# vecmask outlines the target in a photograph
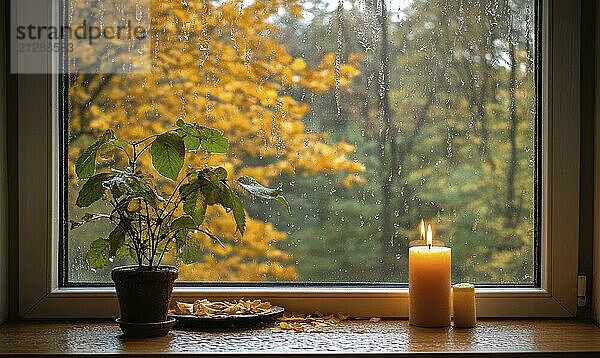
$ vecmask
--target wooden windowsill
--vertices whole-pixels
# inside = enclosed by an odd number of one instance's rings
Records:
[[[273,333],[270,325],[259,329],[210,332],[195,332],[173,331],[166,337],[150,339],[125,339],[116,324],[109,322],[45,322],[8,324],[0,326],[0,354],[70,354],[93,353],[105,355],[130,354],[158,355],[169,354],[272,354],[391,353],[476,353],[484,355],[503,353],[554,353],[564,357],[564,352],[600,352],[600,329],[591,323],[568,320],[480,320],[477,327],[472,329],[426,329],[409,326],[406,320],[383,320],[377,323],[365,321],[348,321],[311,333],[299,333],[293,332]]]

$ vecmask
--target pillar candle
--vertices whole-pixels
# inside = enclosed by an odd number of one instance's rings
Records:
[[[427,327],[441,327],[450,325],[451,283],[451,249],[447,247],[431,246],[432,240],[431,225],[427,231],[427,246],[417,246],[409,248],[409,323],[416,326]]]
[[[453,305],[454,327],[459,328],[468,328],[476,326],[476,317],[475,298],[474,285],[467,283],[461,283],[453,286]]]

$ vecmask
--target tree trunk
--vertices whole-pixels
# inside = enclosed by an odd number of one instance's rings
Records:
[[[505,227],[510,228],[514,228],[516,224],[515,197],[515,178],[518,161],[517,156],[517,140],[516,140],[518,120],[516,110],[516,77],[517,65],[515,55],[515,47],[512,32],[512,25],[509,23],[509,55],[510,59],[509,86],[510,99],[509,110],[509,128],[508,133],[510,145],[510,160],[508,164],[507,177],[506,197],[505,218]]]
[[[378,100],[379,118],[382,124],[379,139],[379,152],[383,175],[381,179],[382,195],[382,205],[381,209],[382,229],[380,239],[380,256],[381,260],[380,273],[380,279],[384,280],[391,269],[393,257],[394,236],[392,198],[392,188],[397,174],[398,168],[396,141],[397,131],[391,120],[392,115],[389,100],[389,79],[390,73],[388,59],[389,61],[389,40],[387,18],[387,7],[384,0],[377,5],[375,11],[380,11],[378,18],[381,30],[380,47],[380,69],[377,79],[377,90]],[[386,148],[390,148],[390,152],[386,153]]]
[[[90,119],[88,115],[90,107],[94,104],[98,97],[109,84],[114,77],[113,74],[96,75],[88,74],[82,83],[86,88],[86,92],[90,94],[88,98],[82,102],[75,104],[71,110],[73,111],[77,111],[76,115],[78,115],[80,120],[80,125],[81,127],[79,133],[83,133],[92,134],[89,125]],[[75,81],[76,75],[71,75],[71,82]],[[89,88],[93,83],[97,87]]]

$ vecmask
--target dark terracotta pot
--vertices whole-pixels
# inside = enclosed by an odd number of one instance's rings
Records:
[[[126,266],[124,267],[118,267],[113,269],[111,275],[115,285],[120,307],[121,317],[121,321],[129,323],[154,323],[166,321],[174,281],[178,276],[178,272],[176,267],[168,266],[161,266],[154,270],[144,269],[138,269],[138,266]]]

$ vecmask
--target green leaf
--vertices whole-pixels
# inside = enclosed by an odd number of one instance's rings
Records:
[[[198,131],[202,128],[195,123],[188,123],[180,119],[176,121],[176,124],[180,129],[179,133],[183,134],[192,135],[190,136],[200,137],[200,131]]]
[[[226,153],[229,147],[229,142],[225,136],[219,131],[213,128],[204,127],[200,126],[195,123],[188,123],[179,118],[175,124],[180,128],[177,131],[178,135],[183,138],[186,150],[196,150],[201,146],[206,151],[210,153]]]
[[[223,181],[227,179],[228,173],[226,169],[222,167],[213,167],[209,169],[204,169],[198,172],[198,176],[199,178],[203,178],[211,182],[216,183],[220,181]]]
[[[245,176],[238,179],[237,182],[247,191],[254,196],[265,199],[273,199],[282,194],[281,188],[274,189],[266,187],[257,182],[253,177]]]
[[[228,185],[222,182],[218,182],[216,186],[217,188],[216,192],[218,193],[217,202],[223,206],[227,211],[233,211],[233,213],[237,228],[243,236],[245,229],[245,213],[243,205],[239,198]]]
[[[101,159],[109,159],[116,150],[120,150],[125,148],[128,144],[128,142],[123,140],[115,139],[114,139],[100,145],[97,152]]]
[[[196,150],[200,147],[201,141],[200,143],[200,138],[195,136],[189,135],[185,135],[183,138],[184,143],[186,150]]]
[[[186,150],[197,150],[200,146],[200,133],[198,129],[200,127],[195,124],[191,124],[187,123],[180,119],[176,121],[176,125],[181,128],[176,132],[183,138]]]
[[[196,191],[202,187],[202,186],[210,184],[211,183],[202,178],[197,178],[195,179],[191,179],[188,184],[184,184],[180,186],[179,192],[180,196],[184,198],[189,195],[193,192]]]
[[[181,234],[177,236],[176,240],[177,256],[186,264],[194,263],[197,259],[199,250],[199,246],[196,240],[188,237],[187,234]]]
[[[124,246],[125,242],[125,234],[124,223],[120,222],[109,235],[108,242],[109,240],[109,257],[116,257],[118,250]]]
[[[140,174],[134,174],[124,171],[112,170],[115,175],[108,185],[110,187],[112,195],[116,198],[120,198],[124,195],[126,195],[127,201],[137,198],[144,198],[150,205],[155,206],[157,202],[164,201],[145,179]]]
[[[290,215],[291,213],[290,206],[286,199],[282,195],[282,191],[281,187],[275,189],[266,187],[263,186],[259,183],[253,178],[248,176],[244,176],[237,180],[238,184],[252,195],[256,197],[269,200],[273,199],[278,201],[281,205],[285,207]]]
[[[104,193],[105,189],[105,183],[109,181],[114,177],[114,173],[100,173],[88,179],[79,192],[76,202],[77,207],[87,207],[89,206],[101,198]]]
[[[85,179],[91,177],[95,174],[96,166],[96,155],[100,146],[114,139],[115,139],[114,132],[109,129],[89,147],[81,153],[75,164],[75,168],[77,176],[81,179]]]
[[[219,131],[215,129],[211,128],[201,128],[200,135],[200,144],[204,150],[210,153],[226,153],[229,148],[229,142],[227,138]]]
[[[190,264],[196,262],[199,250],[200,249],[189,245],[185,245],[179,249],[178,253],[178,257],[186,264]]]
[[[108,265],[109,261],[110,254],[109,253],[110,247],[108,240],[100,238],[92,242],[86,256],[87,257],[88,265],[93,269],[98,269],[104,267]]]
[[[121,260],[128,256],[130,256],[130,248],[126,245],[122,245],[116,252],[115,257],[117,260]]]
[[[99,147],[97,151],[97,156],[102,160],[109,160],[113,158],[113,152],[115,148],[114,146],[109,143],[105,143]]]
[[[170,229],[171,231],[182,230],[191,230],[196,228],[197,226],[191,216],[183,216],[176,219],[171,222]]]
[[[183,167],[185,155],[185,146],[181,137],[174,133],[164,133],[155,138],[151,146],[150,151],[152,158],[152,163],[155,169],[162,175],[173,180],[176,180],[182,167]]]
[[[69,222],[71,225],[70,229],[72,230],[81,226],[87,223],[95,221],[102,219],[110,219],[110,215],[104,214],[91,214],[87,213],[82,216],[81,221],[69,220]]]
[[[243,236],[245,231],[246,221],[244,208],[242,203],[238,196],[234,192],[230,190],[231,202],[231,209],[232,209],[237,228]]]
[[[184,212],[192,217],[194,222],[196,226],[200,226],[204,220],[205,214],[207,207],[207,203],[203,195],[199,190],[195,190],[188,194],[184,199],[183,204],[183,208]]]
[[[176,125],[181,128],[184,128],[190,125],[180,118],[176,121]]]
[[[78,159],[76,160],[75,167],[78,178],[83,179],[88,178],[94,175],[96,167],[95,158],[96,160],[97,147],[95,143],[93,145],[84,150]]]
[[[207,204],[207,205],[222,204],[225,198],[225,201],[229,200],[229,196],[223,197],[219,185],[220,182],[215,183],[211,182],[207,182],[207,184],[202,186],[201,189],[203,195]],[[222,205],[225,207],[230,207],[227,205]]]
[[[206,185],[201,186],[201,192],[205,199],[207,205],[212,205],[219,204],[229,211],[233,210],[234,218],[236,222],[237,229],[243,234],[245,230],[245,214],[243,206],[240,200],[230,187],[222,181],[218,181],[216,182],[206,182]]]
[[[281,205],[287,209],[289,215],[291,215],[291,211],[290,206],[287,200],[282,196],[280,195],[275,198]]]

